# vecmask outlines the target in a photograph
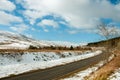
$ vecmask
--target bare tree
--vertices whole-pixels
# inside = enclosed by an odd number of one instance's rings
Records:
[[[120,36],[120,29],[115,26],[111,24],[106,24],[102,22],[103,23],[100,23],[97,27],[97,34],[98,34],[105,38],[105,39],[109,39],[113,38],[118,37]]]

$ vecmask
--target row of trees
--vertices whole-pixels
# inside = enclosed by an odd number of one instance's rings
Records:
[[[75,47],[72,46],[68,47],[64,46],[66,47],[58,46],[51,46],[39,47],[34,46],[30,45],[29,48],[29,49],[33,49],[44,50],[91,50],[91,48],[83,47],[79,46]]]

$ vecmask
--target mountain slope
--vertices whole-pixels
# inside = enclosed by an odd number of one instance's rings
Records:
[[[71,45],[75,47],[75,46],[79,46],[79,45],[74,43],[68,42],[58,41],[54,41],[40,40],[35,40],[31,38],[26,37],[25,35],[17,34],[16,34],[12,32],[4,31],[0,31],[0,49],[26,49],[31,45],[38,47],[51,46],[51,45],[54,46],[63,46],[70,47]]]

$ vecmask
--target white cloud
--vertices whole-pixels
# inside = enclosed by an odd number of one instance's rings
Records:
[[[44,29],[44,32],[49,32],[49,30],[48,29]]]
[[[24,5],[23,5],[26,9],[31,10],[40,11],[40,13],[46,13],[50,14],[52,13],[60,16],[68,22],[70,27],[72,27],[80,29],[85,29],[92,28],[97,24],[98,24],[100,18],[110,18],[114,20],[115,21],[116,21],[120,22],[120,14],[119,16],[120,10],[120,6],[117,5],[120,5],[120,4],[116,5],[112,5],[108,0],[34,0],[36,1],[32,0],[22,0],[24,1]],[[37,17],[39,17],[38,15]]]
[[[16,25],[12,27],[9,27],[14,31],[15,31],[19,33],[21,33],[26,30],[30,28],[26,25],[24,24],[18,24],[20,25]]]
[[[79,32],[78,30],[68,30],[68,33],[73,34],[75,34]]]
[[[0,11],[0,24],[5,25],[10,25],[11,22],[17,22],[21,23],[22,21],[23,20],[19,17],[3,12],[5,11]]]
[[[0,0],[0,10],[13,11],[16,7],[13,3],[8,0]]]
[[[26,12],[25,10],[23,14],[27,17],[27,19],[31,20],[30,21],[30,24],[34,24],[36,19],[38,18],[42,18],[43,16],[47,15],[47,13],[39,11],[31,10],[26,10]]]
[[[30,34],[23,34],[30,38],[32,38],[34,37]]]
[[[44,28],[47,26],[50,26],[54,28],[58,28],[59,27],[58,23],[53,20],[49,20],[46,19],[42,20],[39,24],[38,22],[38,26],[40,26]]]
[[[114,7],[118,10],[120,10],[120,4],[119,4]]]
[[[35,28],[31,28],[32,31],[36,31],[36,29]]]

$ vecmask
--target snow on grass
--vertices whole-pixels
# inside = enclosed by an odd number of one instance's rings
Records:
[[[97,64],[89,68],[87,68],[87,69],[74,74],[74,75],[67,78],[61,79],[62,80],[85,80],[85,77],[89,76],[92,72],[94,72],[104,65],[106,63],[109,61],[111,61],[113,59],[114,55],[111,55],[108,59],[108,60],[101,61]],[[86,79],[88,80],[92,80],[94,76],[93,75],[90,79]],[[115,80],[117,80],[116,78]],[[119,80],[119,79],[118,78],[118,80]]]
[[[79,72],[75,74],[75,75],[68,78],[62,79],[60,80],[84,80],[84,77],[88,76],[93,72],[95,71],[100,67],[105,64],[105,61],[102,61],[100,62],[94,66],[91,67],[85,70]]]
[[[114,72],[115,73],[111,75],[108,79],[109,80],[120,80],[120,68],[118,69]]]
[[[31,53],[21,54],[23,55],[18,54],[14,55],[10,55],[2,54],[0,57],[0,76],[1,78],[7,76],[14,74],[15,75],[26,72],[33,70],[44,69],[49,68],[54,66],[63,65],[67,64],[68,63],[80,60],[94,56],[102,53],[102,51],[96,51],[94,52],[89,52],[89,53],[87,52],[83,54],[81,54],[73,52],[64,52],[60,54],[61,53],[57,53],[57,54],[53,52],[45,52]],[[64,56],[65,58],[62,57]]]

